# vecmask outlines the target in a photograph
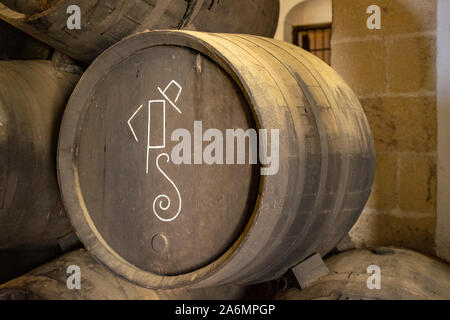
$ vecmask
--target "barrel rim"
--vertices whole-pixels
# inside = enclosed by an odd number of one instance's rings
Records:
[[[148,288],[170,289],[185,286],[193,286],[215,274],[232,260],[231,258],[239,252],[249,238],[252,227],[256,222],[261,212],[260,206],[263,189],[272,188],[280,188],[280,184],[275,186],[265,183],[268,178],[260,174],[259,192],[251,215],[243,231],[231,246],[220,256],[210,263],[194,271],[174,276],[162,276],[141,269],[129,263],[108,246],[96,229],[84,202],[75,162],[78,151],[76,147],[79,133],[78,125],[81,121],[78,116],[83,113],[89,90],[92,84],[98,82],[108,69],[134,52],[159,45],[166,45],[187,47],[198,51],[208,57],[224,69],[240,88],[252,111],[256,127],[261,129],[261,123],[254,110],[254,102],[244,78],[238,71],[234,69],[230,61],[216,49],[205,41],[196,36],[195,32],[167,30],[159,30],[139,33],[128,37],[114,45],[99,56],[82,76],[70,98],[63,117],[58,144],[58,181],[60,186],[62,198],[71,221],[78,235],[90,253],[96,257],[106,267],[127,280]],[[280,167],[287,164],[287,160],[280,157]],[[286,169],[285,178],[281,181],[288,181]],[[269,212],[269,214],[277,215],[277,212]]]

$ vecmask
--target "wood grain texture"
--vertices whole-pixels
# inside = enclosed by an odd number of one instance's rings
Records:
[[[195,0],[190,1],[182,0],[138,0],[134,1],[116,0],[63,0],[41,3],[41,1],[23,1],[18,3],[7,0],[2,0],[0,4],[0,18],[47,44],[71,57],[81,63],[88,64],[108,47],[127,36],[148,29],[177,29],[181,28],[215,32],[232,32],[247,33],[266,36],[273,36],[278,22],[279,6],[279,0],[229,0],[225,1],[209,0],[205,1]],[[69,30],[66,26],[68,15],[66,11],[69,5],[78,5],[81,10],[81,30]]]
[[[266,38],[247,35],[214,34],[188,31],[155,31],[132,36],[109,49],[88,69],[71,97],[64,116],[58,148],[59,180],[65,204],[82,241],[108,267],[124,277],[142,286],[156,288],[171,288],[185,286],[208,286],[232,283],[253,283],[276,278],[315,252],[324,255],[334,248],[354,224],[366,202],[372,185],[375,161],[372,135],[362,108],[354,93],[334,71],[319,59],[295,46]],[[187,113],[187,118],[169,116],[176,126],[192,130],[193,120],[204,120],[207,124],[221,127],[245,125],[259,129],[279,129],[279,170],[277,174],[257,177],[257,189],[248,167],[189,165],[164,164],[164,169],[183,183],[179,191],[190,199],[204,199],[197,206],[192,203],[179,215],[184,224],[159,223],[153,214],[151,204],[155,194],[170,192],[153,176],[149,177],[143,170],[145,159],[131,132],[126,131],[126,115],[130,115],[155,92],[158,84],[166,85],[169,79],[174,79],[187,88],[180,97],[180,104]],[[179,252],[154,257],[151,240],[160,225],[170,245],[172,236],[180,240],[173,242]],[[223,234],[234,234],[241,224],[243,220],[245,226],[231,243],[218,241]],[[109,177],[111,182],[98,184],[93,190],[94,180]],[[224,202],[217,198],[217,192],[232,201]],[[243,203],[252,204],[251,211],[244,210]],[[182,233],[196,235],[192,238],[182,237]],[[154,268],[160,258],[161,270]],[[211,215],[206,214],[204,206],[211,210]],[[249,202],[256,191],[257,199]],[[148,198],[148,191],[157,192]]]
[[[446,263],[437,259],[410,250],[395,248],[378,248],[372,251],[362,249],[346,251],[330,257],[326,261],[330,274],[318,280],[303,290],[291,289],[278,295],[277,299],[290,300],[317,300],[321,299],[332,300],[380,300],[395,300],[450,299],[450,266]],[[368,290],[367,281],[370,275],[366,269],[371,265],[378,265],[381,270],[381,289]]]
[[[80,76],[54,71],[51,61],[0,61],[0,236],[0,281],[51,259],[59,253],[58,239],[73,231],[64,211],[57,184],[55,158],[59,124],[66,101]]]

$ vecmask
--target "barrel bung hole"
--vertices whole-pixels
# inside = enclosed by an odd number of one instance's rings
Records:
[[[391,248],[385,247],[379,247],[372,250],[370,251],[373,253],[377,255],[392,255],[396,252]]]
[[[168,241],[166,237],[162,234],[157,234],[152,237],[152,242],[151,242],[153,250],[154,250],[157,252],[161,252],[165,250],[168,245]]]

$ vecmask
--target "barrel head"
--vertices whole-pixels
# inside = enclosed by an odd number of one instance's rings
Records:
[[[229,248],[249,221],[258,193],[259,173],[257,164],[206,164],[202,156],[211,141],[201,141],[209,128],[220,131],[223,137],[222,146],[215,151],[223,154],[221,159],[225,160],[227,150],[225,145],[226,129],[241,129],[256,128],[248,103],[240,89],[224,70],[203,54],[185,47],[156,46],[135,52],[111,67],[92,88],[92,92],[75,92],[83,97],[83,114],[76,125],[78,129],[77,154],[74,164],[78,170],[80,190],[88,215],[100,236],[117,254],[130,263],[146,271],[161,275],[175,275],[196,270],[212,262]],[[173,156],[179,154],[189,163],[177,163]],[[176,134],[181,128],[188,134],[182,141]],[[177,153],[176,146],[182,143],[187,148]]]

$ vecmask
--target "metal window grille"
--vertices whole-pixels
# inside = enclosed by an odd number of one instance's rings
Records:
[[[293,43],[299,46],[315,55],[324,61],[329,65],[331,61],[331,24],[317,24],[319,25],[295,26],[293,29]]]

